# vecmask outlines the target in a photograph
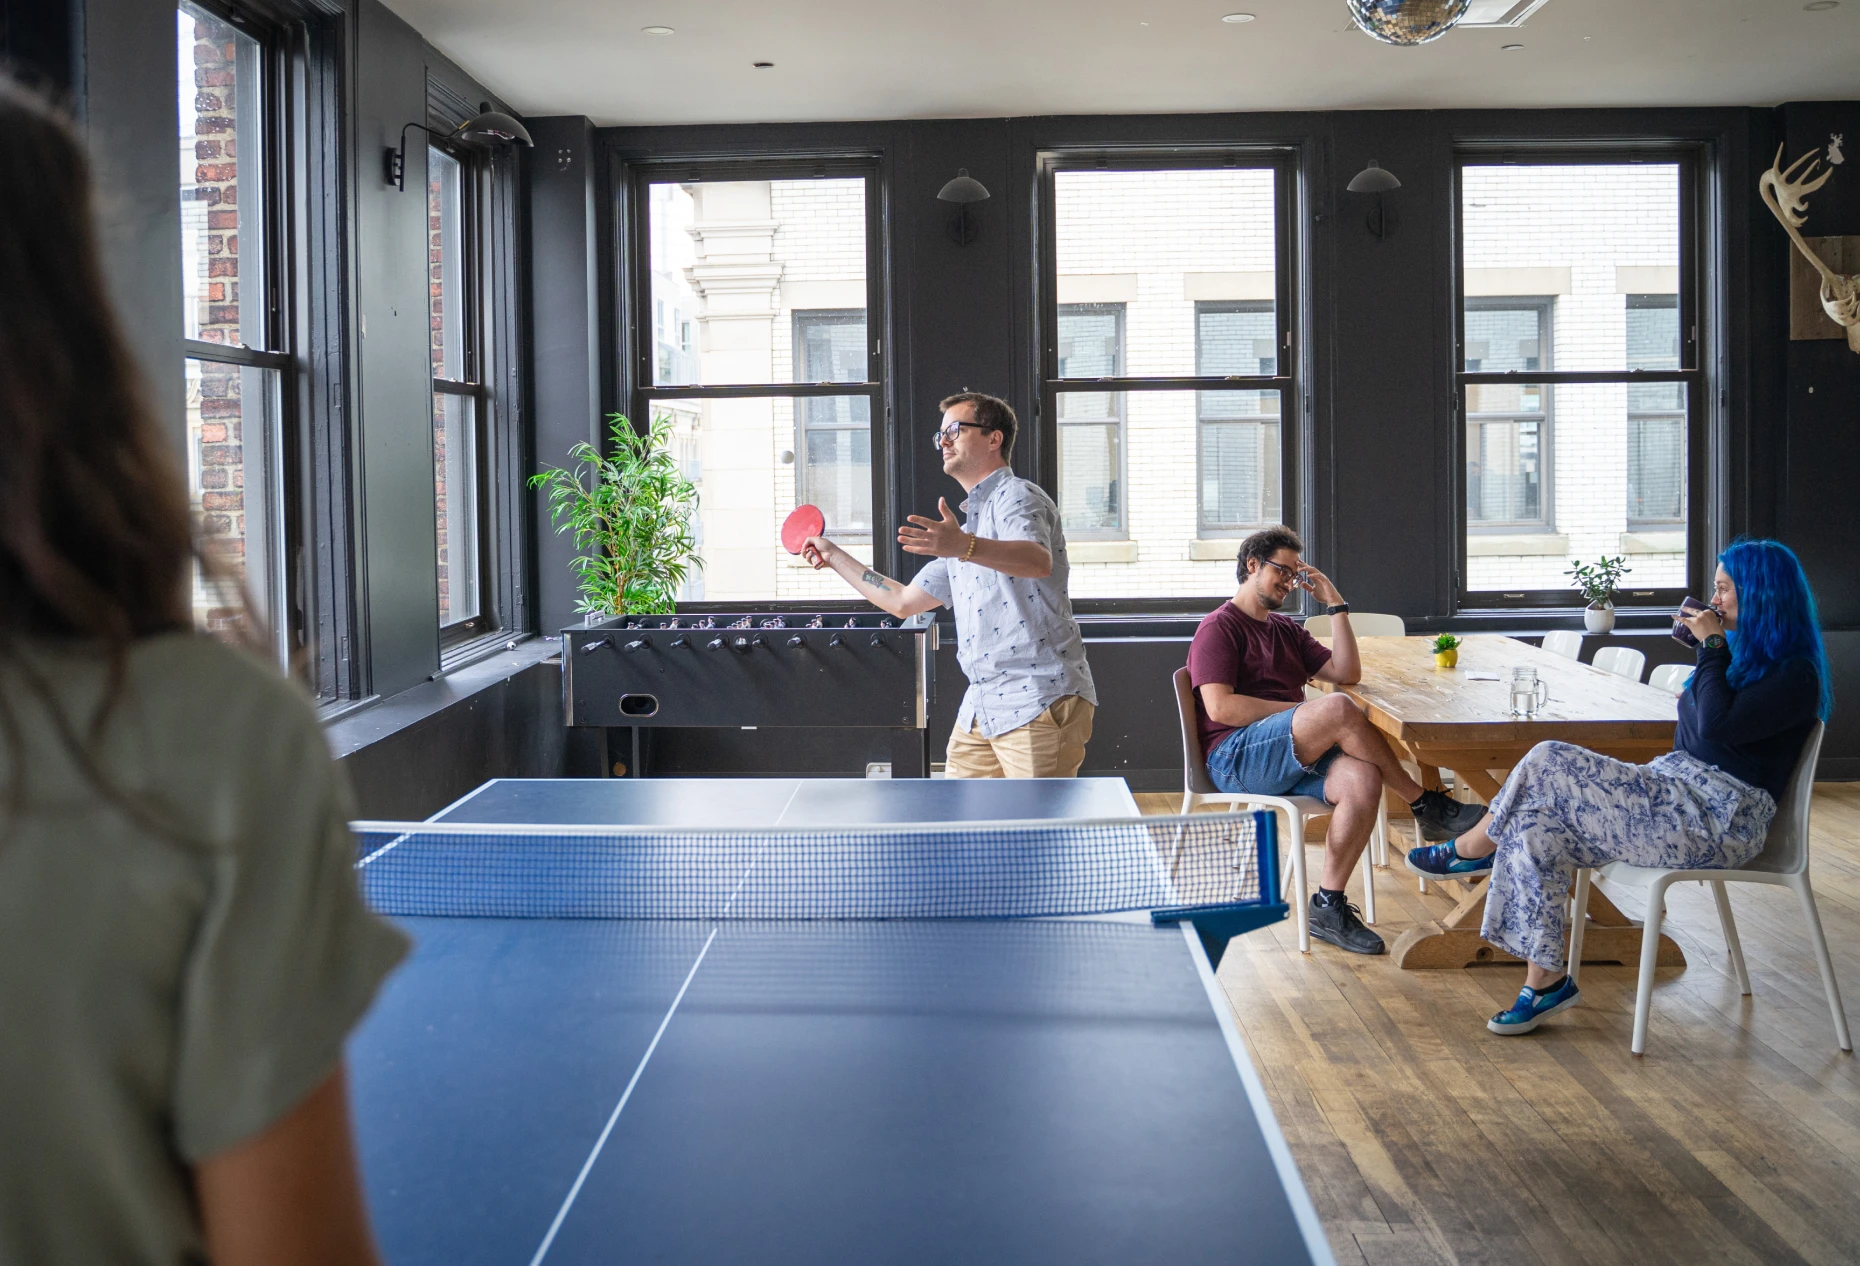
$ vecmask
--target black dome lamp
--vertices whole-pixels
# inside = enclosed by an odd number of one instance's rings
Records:
[[[980,182],[969,176],[966,168],[959,168],[957,176],[942,187],[937,196],[940,201],[957,204],[957,213],[950,218],[947,228],[949,237],[959,245],[968,245],[979,235],[979,226],[970,221],[968,205],[990,199],[990,193]]]
[[[1348,182],[1347,191],[1354,193],[1372,193],[1376,195],[1375,204],[1367,216],[1366,225],[1370,233],[1378,239],[1384,238],[1393,228],[1386,214],[1383,199],[1383,194],[1401,188],[1401,182],[1390,172],[1383,168],[1372,157],[1366,167]]]
[[[450,133],[443,133],[419,123],[409,123],[402,128],[399,147],[386,149],[384,157],[384,175],[387,182],[405,191],[405,158],[408,129],[419,128],[433,136],[475,148],[514,143],[533,147],[533,141],[523,124],[509,114],[489,109],[487,103],[481,103],[481,112],[461,122]]]

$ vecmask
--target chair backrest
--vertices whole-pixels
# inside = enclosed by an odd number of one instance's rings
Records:
[[[1683,694],[1695,666],[1681,663],[1657,665],[1652,671],[1648,680],[1649,684],[1676,695]]]
[[[1805,740],[1800,757],[1780,800],[1761,853],[1742,868],[1780,874],[1794,874],[1806,871],[1809,860],[1809,831],[1813,786],[1819,751],[1825,732],[1825,724],[1817,720]]]
[[[1542,641],[1542,650],[1572,659],[1579,659],[1582,640],[1582,634],[1569,630],[1555,630],[1545,634]]]
[[[1198,719],[1189,670],[1185,667],[1175,670],[1173,681],[1181,729],[1186,789],[1197,794],[1219,794],[1207,773],[1199,739]]]
[[[1599,649],[1593,659],[1593,666],[1604,671],[1639,682],[1646,655],[1640,650],[1618,646],[1611,646]]]
[[[1388,614],[1350,612],[1351,629],[1360,637],[1381,636],[1406,637],[1405,622],[1402,617]],[[1331,616],[1319,614],[1307,617],[1304,627],[1313,637],[1321,638],[1330,636],[1332,632]]]

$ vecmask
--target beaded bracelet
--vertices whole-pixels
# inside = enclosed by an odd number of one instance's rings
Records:
[[[969,561],[975,550],[977,542],[977,538],[974,533],[969,533],[969,544],[965,552],[961,561]]]

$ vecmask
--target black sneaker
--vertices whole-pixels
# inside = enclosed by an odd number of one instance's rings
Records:
[[[1468,832],[1487,815],[1486,806],[1457,801],[1438,790],[1424,790],[1418,803],[1411,806],[1414,817],[1420,823],[1424,839],[1437,842],[1456,838]]]
[[[1333,905],[1324,903],[1314,894],[1308,914],[1310,935],[1350,952],[1368,955],[1383,954],[1386,948],[1383,939],[1361,922],[1359,908],[1344,899]]]

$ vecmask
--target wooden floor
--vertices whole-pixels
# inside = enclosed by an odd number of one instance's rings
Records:
[[[1646,1058],[1629,1055],[1635,976],[1631,966],[1585,966],[1582,1003],[1524,1038],[1489,1035],[1483,1022],[1515,997],[1523,972],[1517,965],[1415,973],[1318,943],[1309,957],[1298,955],[1289,921],[1235,941],[1218,971],[1340,1264],[1374,1266],[1431,1263],[1860,1263],[1860,1064],[1838,1051],[1815,964],[1788,890],[1750,885],[1731,886],[1754,996],[1741,997],[1729,969],[1709,888],[1683,883],[1670,890],[1668,926],[1691,965],[1659,972]],[[1860,784],[1820,784],[1813,815],[1813,885],[1851,1015],[1860,1021]],[[1444,913],[1444,899],[1421,896],[1398,858],[1378,876],[1379,930],[1388,941],[1412,922]],[[1144,812],[1175,812],[1177,796],[1142,795]],[[1631,888],[1614,893],[1624,911],[1637,918],[1645,904]]]

